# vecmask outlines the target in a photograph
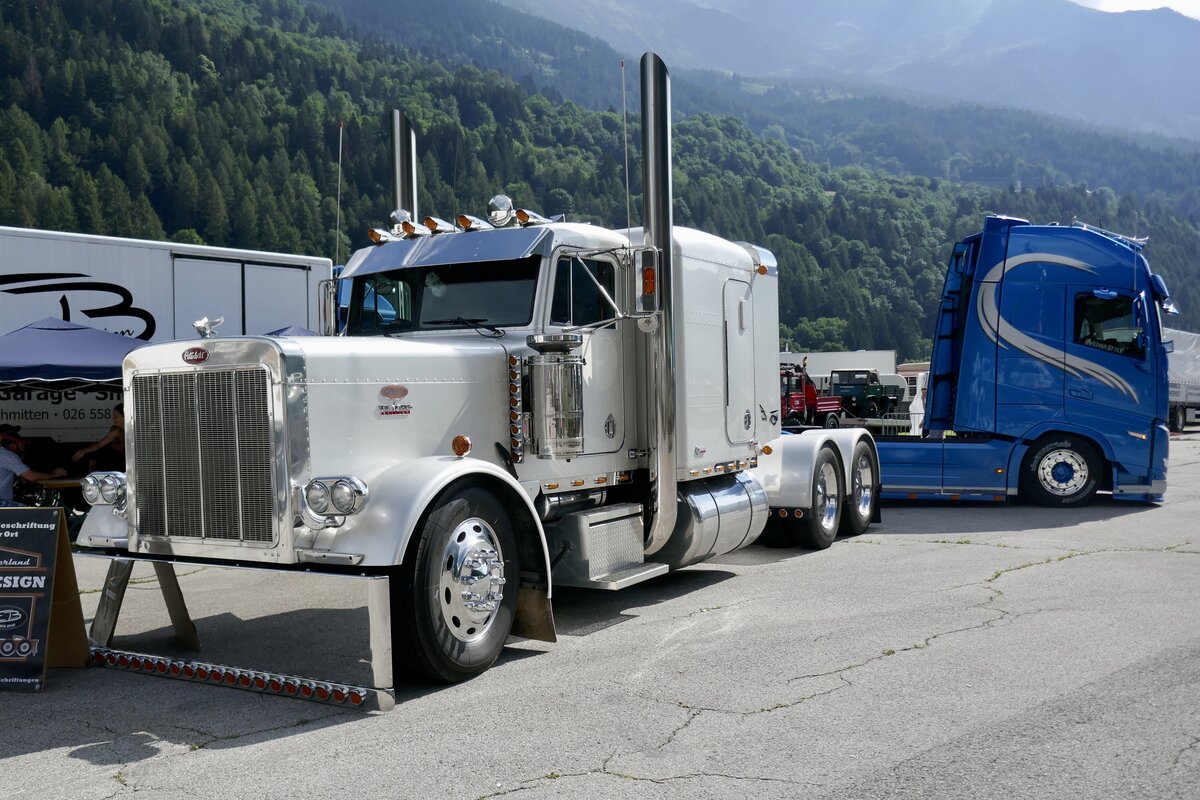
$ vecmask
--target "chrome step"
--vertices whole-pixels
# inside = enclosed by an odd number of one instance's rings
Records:
[[[569,578],[555,581],[556,585],[607,590],[620,590],[669,572],[669,568],[667,564],[647,562],[626,567],[595,578],[591,580],[582,580],[575,578]]]

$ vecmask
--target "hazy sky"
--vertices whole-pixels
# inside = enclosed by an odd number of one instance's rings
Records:
[[[1169,7],[1183,14],[1200,20],[1200,0],[1073,0],[1078,4],[1106,11],[1119,11],[1139,9],[1147,9],[1163,7]]]

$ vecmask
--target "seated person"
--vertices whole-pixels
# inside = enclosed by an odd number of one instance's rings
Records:
[[[119,404],[112,409],[113,426],[105,436],[96,442],[81,449],[72,455],[72,461],[78,462],[86,456],[93,455],[87,462],[88,471],[125,471],[125,454],[123,404]]]
[[[19,435],[19,428],[6,424],[0,431],[0,507],[18,507],[24,505],[14,500],[14,484],[16,477],[28,481],[36,481],[66,476],[66,470],[60,467],[50,472],[40,472],[29,468],[22,458],[28,441]]]

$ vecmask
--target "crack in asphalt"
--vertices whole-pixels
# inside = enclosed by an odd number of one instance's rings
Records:
[[[716,772],[698,772],[662,777],[648,777],[608,770],[606,766],[600,770],[591,770],[569,773],[549,772],[542,776],[524,781],[521,785],[503,789],[479,796],[477,800],[506,796],[533,789],[547,781],[555,781],[567,778],[578,778],[599,775],[631,781],[665,785],[678,781],[717,778],[741,782],[770,783],[790,786],[823,788],[824,784],[780,778],[750,776]]]
[[[347,715],[353,712],[346,710],[336,710],[329,714],[310,718],[302,718],[293,722],[270,727],[232,734],[218,735],[211,735],[207,741],[196,743],[191,743],[188,750],[182,754],[205,748],[212,743],[234,741],[244,738],[261,734],[290,730],[306,726],[314,723],[323,722],[334,717]],[[198,733],[204,732],[194,731]]]
[[[1192,741],[1178,752],[1175,757],[1172,764],[1172,769],[1178,768],[1183,757],[1190,752],[1197,749],[1200,744],[1200,737],[1192,736]]]
[[[848,540],[845,544],[880,545],[894,547],[913,547],[932,544],[985,547],[1009,550],[1046,550],[1063,549],[1050,544],[1038,546],[1034,545],[1016,545],[1000,543],[981,542],[963,538],[955,540],[939,539],[898,542],[863,539]],[[1195,544],[1191,539],[1168,546],[1157,548],[1123,548],[1119,547],[1099,548],[1092,550],[1069,550],[1071,554],[1086,555],[1105,553],[1179,553],[1195,554],[1199,552],[1179,549]]]

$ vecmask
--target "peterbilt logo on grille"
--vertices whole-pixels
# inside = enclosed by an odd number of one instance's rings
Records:
[[[185,350],[182,355],[183,361],[188,364],[195,365],[201,364],[207,361],[209,357],[209,352],[203,348],[196,347]]]

